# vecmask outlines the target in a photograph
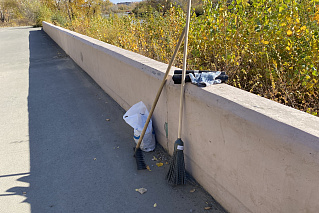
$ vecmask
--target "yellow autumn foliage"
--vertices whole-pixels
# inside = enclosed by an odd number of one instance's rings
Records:
[[[230,78],[228,83],[234,86],[278,102],[315,115],[319,115],[319,72],[319,13],[318,0],[299,1],[291,0],[274,0],[270,1],[258,0],[238,0],[234,1],[222,0],[217,1],[211,0],[204,0],[203,15],[197,16],[193,12],[191,18],[189,40],[188,69],[199,70],[219,70],[226,71]],[[122,15],[112,14],[108,17],[101,16],[99,12],[99,4],[95,4],[98,0],[82,1],[73,1],[69,4],[60,5],[58,10],[56,5],[44,5],[52,15],[49,21],[67,28],[134,52],[138,53],[162,62],[168,63],[173,52],[179,36],[185,24],[185,14],[180,7],[171,4],[164,14],[148,8],[147,13],[142,18],[131,15]],[[182,47],[174,65],[180,67],[182,63]],[[52,3],[52,0],[44,0]]]

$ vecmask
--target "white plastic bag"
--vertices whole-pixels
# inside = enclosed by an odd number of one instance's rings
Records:
[[[146,132],[141,143],[140,147],[142,151],[149,152],[154,150],[155,148],[155,135],[154,131],[150,132]],[[137,144],[138,142],[142,131],[139,131],[134,129],[134,137],[133,135],[134,140],[136,143]]]
[[[123,118],[125,121],[127,123],[132,127],[134,128],[134,139],[136,143],[137,143],[140,137],[142,131],[146,122],[149,113],[146,107],[142,101],[134,105],[124,114]],[[155,149],[155,134],[153,133],[152,126],[152,119],[151,119],[146,130],[145,134],[140,147],[142,150],[147,152],[152,151]]]

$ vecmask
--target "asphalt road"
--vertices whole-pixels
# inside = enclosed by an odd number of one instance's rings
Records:
[[[173,187],[167,184],[165,177],[168,168],[166,155],[159,146],[154,153],[146,153],[146,162],[152,170],[137,171],[132,147],[134,147],[132,128],[125,123],[122,118],[125,111],[113,100],[46,35],[40,28],[21,27],[17,28],[0,28],[0,213],[45,213],[50,212],[65,213],[136,212],[142,213],[151,212],[216,212],[220,213],[225,211],[202,188],[195,183],[189,182],[186,186]],[[135,190],[142,187],[147,189],[147,193],[141,194]],[[157,167],[156,162],[163,162],[165,166]],[[151,161],[154,155],[159,161]],[[210,207],[207,211],[204,207]]]

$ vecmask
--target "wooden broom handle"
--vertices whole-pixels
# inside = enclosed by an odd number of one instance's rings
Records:
[[[179,49],[185,36],[186,28],[184,28],[180,36],[176,47],[172,57],[170,61],[164,77],[160,87],[158,91],[155,99],[152,106],[151,111],[150,111],[147,119],[141,134],[138,142],[136,146],[135,153],[140,146],[144,136],[149,123],[156,106],[162,91],[167,79],[167,77],[169,73],[173,63],[175,59]]]
[[[182,125],[182,115],[183,109],[184,95],[185,77],[187,62],[187,55],[188,37],[189,28],[190,18],[191,0],[188,1],[187,16],[185,29],[185,33],[184,52],[183,60],[182,77],[181,84],[180,101],[179,118],[178,135],[178,139],[182,138],[181,137]]]

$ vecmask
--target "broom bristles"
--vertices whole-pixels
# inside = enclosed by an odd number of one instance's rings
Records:
[[[144,159],[143,153],[141,149],[139,148],[135,150],[135,154],[134,156],[136,159],[137,168],[138,170],[142,170],[147,169],[146,166]]]
[[[169,170],[167,174],[166,178],[168,182],[169,183],[173,185],[180,185],[185,184],[185,174],[186,176],[184,159],[183,148],[183,142],[181,139],[177,139],[174,145],[174,151],[173,156],[171,161]]]

